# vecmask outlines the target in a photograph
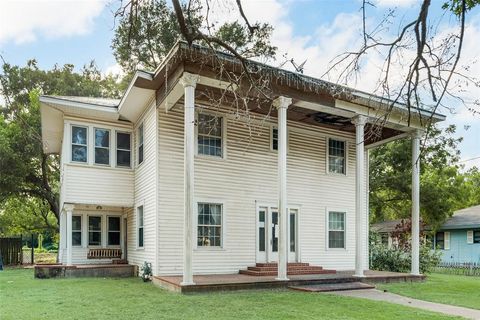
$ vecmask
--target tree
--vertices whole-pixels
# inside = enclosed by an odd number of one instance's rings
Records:
[[[421,155],[421,191],[420,195],[421,209],[421,217],[423,222],[435,228],[442,224],[456,210],[468,205],[471,186],[466,185],[465,178],[457,164],[459,157],[458,144],[462,141],[453,137],[456,129],[453,125],[442,130],[434,127],[428,133],[427,142]],[[411,174],[412,160],[410,156],[411,140],[398,140],[382,146],[372,151],[370,156],[370,208],[371,222],[402,218],[409,218],[411,214]]]
[[[169,51],[179,39],[186,39],[177,18],[176,12],[163,0],[145,0],[140,2],[129,2],[124,6],[120,6],[115,15],[119,20],[111,46],[117,61],[126,73],[131,74],[138,68],[142,69],[155,70]],[[269,24],[258,24],[256,33],[250,33],[248,28],[238,21],[228,22],[217,27],[215,22],[210,22],[208,16],[204,17],[200,13],[202,8],[198,6],[189,6],[178,4],[184,11],[188,12],[188,27],[197,30],[205,28],[212,33],[212,38],[219,40],[211,44],[217,49],[223,50],[222,42],[226,44],[247,58],[261,57],[266,58],[274,56],[276,48],[270,44],[270,36],[273,29]],[[205,39],[199,39],[200,43],[207,45],[210,43]]]
[[[0,201],[3,211],[2,216],[11,214],[4,211],[14,208],[20,208],[15,199],[21,199],[24,205],[38,204],[42,209],[36,215],[42,219],[46,226],[51,225],[51,220],[43,209],[47,206],[58,222],[59,214],[58,182],[59,178],[59,156],[44,154],[42,149],[41,128],[39,106],[39,95],[69,95],[107,97],[119,97],[120,93],[117,87],[117,79],[111,76],[103,77],[93,62],[86,66],[79,72],[75,72],[73,65],[67,64],[62,67],[56,66],[51,70],[45,71],[39,69],[35,60],[30,60],[25,67],[13,66],[4,62],[0,76],[0,94],[5,98],[5,105],[1,106],[0,123]],[[36,210],[26,210],[32,213]]]

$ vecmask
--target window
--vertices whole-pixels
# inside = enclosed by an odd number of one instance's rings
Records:
[[[138,247],[141,248],[144,246],[144,213],[143,206],[139,206],[137,209],[137,214],[138,222],[137,220],[138,236]]]
[[[480,243],[480,230],[475,230],[474,232],[473,239],[473,243]]]
[[[120,217],[108,217],[108,245],[111,246],[119,246],[120,244]]]
[[[271,131],[272,141],[272,146],[271,144],[272,150],[278,150],[278,128],[274,127],[272,127],[272,133]]]
[[[89,216],[88,219],[88,225],[89,241],[89,245],[94,246],[100,246],[101,244],[101,217],[99,216]]]
[[[143,162],[144,158],[144,127],[143,123],[139,126],[138,131],[138,164],[140,164]]]
[[[258,220],[259,218],[259,230],[258,228],[259,236],[259,251],[261,252],[265,252],[266,250],[266,237],[265,230],[266,220],[265,222],[266,215],[266,211],[264,210],[260,210],[259,213]]]
[[[75,246],[81,246],[82,244],[82,235],[81,224],[82,217],[80,216],[72,216],[72,245]]]
[[[329,212],[328,219],[328,248],[345,248],[345,212]]]
[[[72,143],[71,148],[71,160],[77,162],[87,162],[87,127],[72,126],[71,143]]]
[[[200,247],[221,247],[222,245],[222,204],[200,203],[198,205],[198,215],[197,238],[197,245]]]
[[[345,163],[346,165],[345,156],[345,142],[332,139],[328,139],[328,171],[331,173],[345,174]]]
[[[131,138],[129,133],[117,132],[116,133],[116,165],[122,167],[130,167],[131,155]]]
[[[110,131],[106,129],[101,129],[95,128],[95,164],[109,165],[110,163],[109,159],[110,149]]]
[[[445,248],[445,241],[444,237],[445,233],[443,232],[437,232],[435,238],[435,247],[438,249],[444,250]]]
[[[198,154],[203,155],[214,156],[219,157],[223,157],[222,146],[222,133],[223,119],[224,118],[206,114],[198,114]]]

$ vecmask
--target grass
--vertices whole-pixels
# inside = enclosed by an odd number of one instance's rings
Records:
[[[402,283],[383,285],[379,286],[379,289],[386,289],[391,292],[410,297],[429,301],[454,305],[476,309],[480,309],[480,277],[472,277],[455,275],[435,274],[430,274],[425,283]]]
[[[314,293],[308,293],[284,290],[268,291],[252,291],[183,295],[169,292],[156,287],[150,283],[143,283],[139,278],[119,279],[89,278],[75,279],[55,279],[43,280],[33,279],[33,271],[22,269],[8,269],[0,272],[0,316],[1,320],[14,319],[314,319],[453,319],[446,316],[407,307],[386,303]]]

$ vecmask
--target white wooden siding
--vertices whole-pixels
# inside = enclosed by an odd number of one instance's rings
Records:
[[[154,103],[150,103],[145,113],[135,125],[134,136],[134,162],[135,168],[134,191],[134,208],[127,210],[128,216],[128,257],[129,263],[140,266],[146,261],[152,263],[153,273],[156,274],[157,263],[156,260],[158,246],[157,245],[157,220],[156,183],[157,139],[156,135],[157,131],[157,112]],[[142,204],[144,208],[144,248],[138,248],[137,217],[137,213],[136,208]],[[137,163],[138,132],[137,130],[142,122],[144,126],[144,160],[139,166]]]
[[[63,172],[64,178],[63,189],[64,187],[64,202],[72,203],[104,205],[119,206],[132,206],[133,202],[133,188],[134,174],[132,170],[106,168],[72,164],[65,164]]]
[[[353,134],[289,122],[288,182],[288,203],[300,206],[298,219],[299,229],[300,261],[340,270],[355,268],[355,146]],[[270,149],[270,123],[255,127],[255,134],[250,135],[248,126],[240,121],[226,117],[228,158],[222,159],[195,157],[195,198],[222,200],[227,215],[224,220],[225,234],[223,249],[202,248],[194,250],[193,265],[194,273],[223,273],[236,272],[240,269],[255,264],[256,248],[256,201],[263,203],[277,203],[277,152]],[[183,107],[178,107],[166,113],[159,112],[159,211],[159,274],[180,274],[182,270],[183,228]],[[326,207],[341,208],[347,212],[346,250],[327,250],[326,245]],[[347,139],[347,175],[334,175],[326,173],[326,142],[328,137]],[[366,231],[362,239],[367,238]]]

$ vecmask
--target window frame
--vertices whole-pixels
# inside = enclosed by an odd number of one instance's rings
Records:
[[[87,244],[89,248],[93,247],[94,248],[102,247],[103,245],[103,215],[101,214],[93,214],[91,215],[87,215],[87,227],[86,225],[87,231]],[[90,228],[90,221],[89,221],[91,217],[96,217],[100,218],[100,231],[91,231]],[[99,232],[100,234],[100,244],[90,244],[90,233],[92,232]]]
[[[224,113],[218,113],[207,110],[201,109],[203,110],[195,110],[195,123],[197,124],[195,127],[195,156],[208,159],[213,159],[222,160],[227,159],[227,119]],[[199,127],[198,123],[199,123],[198,119],[200,114],[211,116],[215,117],[220,119],[222,127],[221,130],[222,137],[221,138],[221,149],[222,155],[220,156],[211,155],[199,153],[198,141],[199,135]],[[201,108],[200,106],[195,108]],[[211,137],[219,138],[215,136]]]
[[[348,214],[347,210],[342,209],[338,208],[327,208],[326,213],[326,233],[325,231],[326,237],[326,250],[329,251],[346,251],[347,249],[347,220]],[[331,248],[329,243],[330,237],[330,228],[329,224],[330,220],[330,213],[342,213],[344,217],[343,239],[343,245],[345,245],[341,248]],[[340,231],[338,230],[331,230],[334,231]]]
[[[130,169],[132,168],[132,132],[128,131],[120,130],[115,130],[115,168]],[[118,146],[118,133],[125,134],[129,134],[130,148],[129,150],[125,149],[119,149]],[[124,151],[124,152],[128,151],[130,156],[129,159],[129,164],[128,166],[118,165],[118,151]]]
[[[89,163],[89,139],[90,141],[89,132],[89,127],[88,125],[84,125],[72,123],[70,125],[70,139],[69,143],[70,149],[70,162],[80,164],[84,164],[88,165]],[[86,144],[79,144],[73,143],[73,129],[74,127],[87,129],[86,130]],[[86,157],[85,161],[78,161],[73,159],[73,148],[74,144],[76,146],[82,146],[86,147]]]
[[[480,229],[476,229],[478,230],[473,230],[473,244],[480,244]],[[478,237],[476,241],[476,234],[478,234],[477,238]]]
[[[347,175],[348,167],[348,153],[349,145],[347,140],[341,138],[331,137],[327,137],[326,142],[326,173],[330,175],[345,176]],[[330,143],[331,139],[332,141],[343,142],[344,144],[344,171],[343,173],[333,172],[330,171]],[[334,157],[338,157],[336,156],[331,156]]]
[[[110,167],[112,163],[111,159],[112,133],[111,135],[112,130],[110,129],[93,126],[93,165],[97,166]],[[108,132],[109,137],[108,142],[109,146],[107,147],[96,146],[96,130],[104,130]],[[108,164],[97,163],[96,160],[96,150],[97,148],[106,149],[108,150]]]
[[[271,124],[269,129],[270,131],[270,151],[273,152],[278,153],[278,125],[274,124]],[[276,129],[277,131],[277,149],[275,149],[273,148],[274,136],[274,132],[272,132]],[[289,146],[290,134],[290,130],[287,124],[287,154],[289,151]]]
[[[207,198],[205,199],[197,199],[195,202],[195,215],[194,232],[193,237],[194,235],[194,249],[201,251],[210,251],[208,250],[217,251],[223,251],[227,249],[225,249],[226,231],[226,201],[219,199],[211,199]],[[221,224],[219,225],[221,229],[220,232],[220,246],[198,246],[198,229],[200,225],[198,223],[198,217],[199,213],[198,209],[199,205],[200,204],[220,205],[221,211]],[[219,226],[217,225],[209,225],[212,226]]]
[[[109,247],[120,247],[122,242],[122,221],[121,216],[115,215],[107,215],[106,218],[106,246]],[[119,229],[118,231],[114,230],[112,231],[110,230],[109,221],[110,218],[115,218],[119,220]],[[109,236],[110,232],[114,232],[119,234],[119,241],[118,245],[116,244],[110,244],[109,241]]]
[[[145,212],[145,208],[143,203],[136,206],[136,238],[137,236],[136,242],[136,246],[137,250],[140,249],[144,249],[145,247],[145,233],[144,222],[145,218],[144,216]],[[141,208],[142,216],[141,223],[140,225],[139,212],[139,208]],[[140,229],[142,229],[142,242],[140,247],[140,245]]]
[[[71,233],[72,241],[72,247],[82,247],[83,245],[83,234],[82,230],[83,226],[83,216],[79,214],[75,214],[73,215],[72,216],[72,231],[71,229],[72,235]],[[80,218],[80,229],[74,229],[73,226],[73,218],[74,218],[76,217]],[[73,233],[80,233],[80,244],[74,244],[73,237]]]
[[[136,130],[137,132],[137,166],[140,166],[145,160],[145,149],[144,145],[145,132],[144,121],[142,121],[139,125]],[[140,162],[140,149],[141,151],[142,156]]]
[[[435,249],[442,250],[447,250],[445,244],[446,244],[446,240],[445,231],[439,231],[435,233]],[[439,248],[438,245],[438,234],[441,234],[439,233],[443,234],[443,237],[441,241],[443,242],[443,246]]]

